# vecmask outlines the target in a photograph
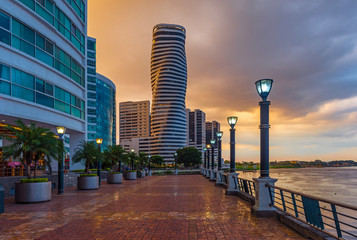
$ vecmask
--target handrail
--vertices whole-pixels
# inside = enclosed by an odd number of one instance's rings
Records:
[[[357,206],[355,206],[348,204],[343,203],[331,200],[326,199],[324,198],[318,197],[311,195],[299,192],[285,188],[272,185],[268,184],[266,184],[266,187],[276,188],[277,189],[285,191],[299,195],[310,198],[320,201],[333,204],[339,206],[353,210],[357,211]]]
[[[350,237],[357,238],[357,207],[352,205],[330,200],[324,198],[318,197],[281,187],[279,187],[269,184],[265,185],[268,189],[272,206],[302,221],[307,223],[316,228],[328,234],[338,238],[350,239]]]
[[[255,197],[255,182],[251,180],[241,178],[237,176],[235,177],[233,177],[235,182],[235,187],[236,189],[246,193],[254,197]]]

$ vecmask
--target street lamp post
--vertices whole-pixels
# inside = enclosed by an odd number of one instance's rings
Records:
[[[256,189],[256,199],[255,204],[252,208],[252,212],[258,217],[263,217],[272,215],[275,210],[274,208],[270,206],[270,197],[268,187],[267,189],[266,184],[274,185],[277,180],[269,177],[269,127],[270,129],[269,120],[269,109],[270,101],[267,101],[267,98],[270,92],[272,87],[273,81],[272,79],[263,79],[256,81],[255,85],[258,93],[263,100],[259,102],[260,108],[260,168],[260,178],[254,178]]]
[[[149,161],[148,165],[148,169],[149,173],[148,171],[148,176],[151,176],[151,155],[148,156]]]
[[[206,178],[209,178],[210,176],[210,168],[209,155],[211,154],[209,154],[211,146],[209,143],[206,147],[207,147],[207,157],[206,161],[207,165],[206,174]]]
[[[101,185],[101,160],[99,157],[98,161],[97,176],[98,174],[99,185]],[[96,138],[96,142],[98,146],[98,150],[101,154],[101,145],[103,141],[103,139],[101,138]]]
[[[217,142],[213,139],[210,141],[211,145],[211,168],[210,181],[215,181],[215,173],[214,166],[215,168],[214,163],[214,152],[215,142]]]
[[[175,175],[179,174],[178,173],[177,166],[177,152],[174,153],[175,163]]]
[[[235,189],[235,184],[234,177],[235,179],[238,175],[235,170],[235,128],[234,128],[237,122],[238,118],[238,117],[235,116],[231,116],[227,118],[229,124],[231,128],[230,129],[230,172],[228,178],[228,188],[226,192],[226,194],[234,194],[239,190]]]
[[[64,192],[64,175],[63,158],[63,152],[61,148],[61,159],[62,160],[58,161],[58,194],[63,194]],[[57,131],[59,138],[59,142],[60,140],[63,147],[64,142],[63,135],[65,134],[66,128],[64,127],[59,127],[61,126],[57,127]]]
[[[218,142],[217,140],[218,158],[217,156],[218,165],[216,177],[216,185],[219,185],[223,183],[221,176],[222,172],[223,174],[222,167],[222,159],[221,152],[222,148],[221,143],[222,143],[221,139],[223,135],[223,133],[224,132],[220,131],[216,133]]]
[[[134,170],[134,157],[132,157],[131,160],[131,170]],[[131,149],[131,153],[134,154],[135,150],[136,149]]]
[[[202,174],[205,175],[205,173],[207,166],[206,158],[207,152],[207,148],[202,149],[204,150],[204,163],[203,167]]]

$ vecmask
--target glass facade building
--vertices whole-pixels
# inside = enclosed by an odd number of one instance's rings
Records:
[[[86,103],[87,99],[86,92],[86,71],[87,67],[86,54],[86,44],[87,26],[86,22],[87,0],[1,0],[0,11],[0,122],[12,125],[18,118],[27,123],[34,122],[38,126],[47,128],[56,133],[56,126],[66,126],[70,144],[69,149],[72,155],[79,142],[86,139]]]
[[[104,148],[109,145],[116,145],[116,102],[115,98],[116,94],[116,88],[114,84],[107,78],[97,73],[97,79],[96,92],[97,96],[96,103],[97,114],[96,129],[96,136],[103,139],[102,147]]]

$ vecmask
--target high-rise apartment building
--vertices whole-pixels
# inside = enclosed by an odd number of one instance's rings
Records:
[[[152,105],[151,118],[151,138],[150,149],[151,155],[161,155],[166,161],[173,162],[175,153],[177,149],[185,147],[187,140],[187,124],[185,102],[187,79],[187,69],[185,49],[185,43],[186,31],[184,27],[178,25],[168,24],[159,24],[153,27],[153,36],[151,66]]]
[[[74,1],[58,0],[54,1],[46,0],[39,1],[31,0],[1,0],[0,10],[0,119],[2,124],[14,124],[14,120],[21,119],[26,123],[33,122],[39,126],[48,128],[55,132],[57,126],[64,126],[67,130],[65,134],[69,134],[71,156],[79,142],[85,139],[86,126],[85,115],[86,89],[86,44],[87,26],[86,9],[87,1],[80,0]],[[76,167],[71,165],[72,169]]]
[[[216,141],[214,155],[216,161],[217,159],[218,154],[217,145],[217,132],[220,131],[220,123],[216,121],[210,121],[212,122],[207,121],[206,124],[206,143],[209,144],[211,143],[209,142],[213,139]]]
[[[190,111],[190,109],[187,109],[188,129],[188,146],[197,148],[203,155],[203,150],[206,146],[206,114],[202,111],[198,109],[194,110],[195,111]]]
[[[97,96],[96,91],[96,39],[89,37],[87,39],[87,138],[89,141],[93,141],[97,138],[96,129],[97,131],[96,124],[97,122],[96,103]]]
[[[144,101],[139,101],[131,102],[133,101],[123,102],[119,103],[119,134],[120,142],[124,140],[129,140],[133,138],[145,138],[149,137],[150,131],[150,101],[146,100]]]
[[[97,138],[103,138],[102,149],[109,145],[116,145],[116,102],[115,100],[116,88],[113,82],[104,76],[96,72],[96,39],[89,37],[87,39],[87,141],[93,141]]]
[[[102,146],[104,148],[109,145],[116,145],[116,98],[115,100],[116,94],[116,87],[114,83],[109,79],[102,75],[98,73],[96,75],[96,136],[103,139]]]

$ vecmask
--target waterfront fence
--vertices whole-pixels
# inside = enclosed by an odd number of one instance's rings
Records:
[[[236,177],[234,178],[235,184],[235,188],[250,195],[251,196],[255,197],[255,182],[251,180],[244,179],[242,178]]]
[[[353,239],[357,238],[357,207],[313,196],[287,189],[267,184],[270,196],[271,204],[278,209],[304,222],[321,230],[334,237],[346,239]]]

